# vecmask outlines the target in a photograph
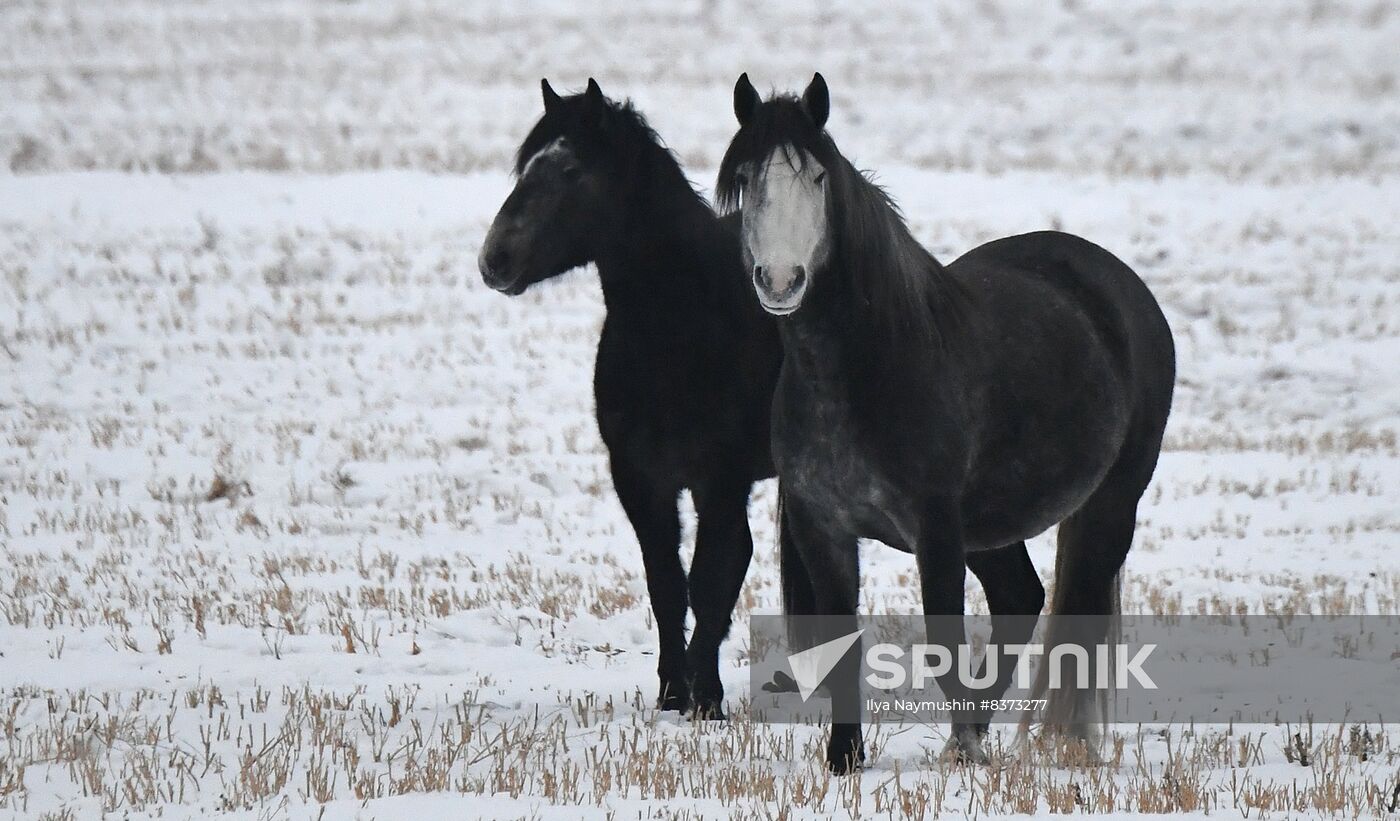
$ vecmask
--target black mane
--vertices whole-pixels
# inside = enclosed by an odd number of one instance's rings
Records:
[[[688,206],[692,201],[708,207],[686,177],[677,159],[630,101],[617,102],[603,97],[597,104],[583,93],[560,98],[557,104],[546,112],[528,134],[516,153],[514,172],[519,176],[530,159],[556,139],[564,137],[583,162],[605,168],[617,179],[629,185],[633,193],[653,206],[663,197],[676,197],[678,193]]]
[[[740,166],[764,161],[776,150],[789,147],[789,161],[804,162],[809,155],[827,170],[831,190],[828,214],[833,242],[834,266],[847,277],[855,299],[851,300],[858,324],[887,342],[889,334],[912,343],[930,342],[942,347],[949,337],[941,332],[965,322],[968,293],[944,273],[942,265],[912,236],[898,207],[884,190],[843,156],[827,133],[815,127],[796,96],[786,95],[772,98],[758,107],[749,123],[736,133],[721,163],[716,190],[717,205],[726,212],[739,208],[740,193],[736,178]]]

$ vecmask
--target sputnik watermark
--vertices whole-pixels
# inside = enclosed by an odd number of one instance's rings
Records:
[[[1025,690],[1032,686],[1032,664],[1034,659],[1045,656],[1050,690],[1065,688],[1067,678],[1064,674],[1065,659],[1072,659],[1073,686],[1080,689],[1125,689],[1135,683],[1144,689],[1158,689],[1143,667],[1158,645],[1146,644],[1133,648],[1124,644],[1095,646],[1094,682],[1090,682],[1089,649],[1081,645],[1066,644],[1053,647],[1047,655],[1043,644],[1015,644],[1006,646],[988,645],[982,655],[982,670],[974,672],[974,651],[967,645],[958,645],[956,671],[959,682],[968,689],[989,688],[999,677],[1001,657],[1014,656],[1014,685]],[[866,664],[872,671],[864,680],[873,687],[886,690],[904,687],[908,681],[917,690],[954,671],[953,653],[945,646],[933,644],[915,644],[908,653],[909,669],[905,666],[906,649],[894,644],[882,643],[871,646],[866,653]]]
[[[916,644],[907,650],[897,644],[881,643],[866,648],[864,662],[870,671],[863,680],[872,687],[889,691],[909,686],[921,690],[954,671],[961,686],[975,690],[988,688],[998,680],[1002,656],[1014,657],[1014,685],[1024,690],[1032,687],[1032,665],[1037,658],[1044,657],[1051,691],[1067,686],[1069,677],[1063,672],[1067,660],[1071,662],[1073,686],[1080,689],[1124,689],[1134,684],[1147,690],[1158,687],[1143,667],[1158,645],[1148,644],[1138,646],[1097,644],[1094,648],[1093,682],[1090,681],[1090,653],[1087,647],[1073,644],[1054,646],[1047,655],[1043,644],[988,645],[981,654],[981,671],[974,671],[974,649],[964,644],[956,647],[956,655],[946,646],[935,644]],[[788,663],[802,699],[806,703],[865,632],[861,629],[788,656]],[[975,709],[977,705],[962,708],[949,701],[949,709]]]
[[[788,655],[788,662],[803,702],[809,700],[830,673],[862,635],[866,631],[862,629],[794,654]]]
[[[934,722],[975,712],[980,720],[1016,722],[1064,696],[1070,704],[1106,708],[1112,722],[1205,721],[1247,723],[1344,719],[1361,714],[1393,719],[1396,687],[1400,685],[1400,616],[1043,616],[1039,617],[791,616],[756,614],[750,620],[750,712],[756,720],[774,722],[850,720],[882,714],[886,720]]]

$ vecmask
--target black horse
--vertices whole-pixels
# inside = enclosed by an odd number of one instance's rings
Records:
[[[676,160],[633,107],[608,100],[591,78],[585,93],[561,98],[542,80],[544,114],[519,147],[516,163],[517,184],[495,218],[478,258],[484,283],[503,294],[518,295],[535,283],[593,261],[597,266],[607,311],[598,348],[594,381],[597,423],[609,453],[615,490],[640,543],[659,640],[660,707],[708,718],[723,717],[718,655],[753,552],[746,510],[752,483],[774,475],[769,446],[771,397],[781,358],[774,320],[756,305],[743,280],[736,215],[721,220],[689,183]],[[688,580],[679,556],[678,495],[689,488],[698,516],[696,546]],[[697,619],[687,650],[685,621],[688,602]]]
[[[1171,331],[1151,292],[1129,267],[1099,246],[1064,233],[1040,232],[988,242],[944,267],[912,237],[891,200],[843,157],[824,128],[830,107],[826,84],[818,74],[802,95],[761,100],[745,75],[736,84],[734,106],[740,126],[721,165],[717,192],[721,206],[741,206],[744,261],[761,304],[778,320],[784,355],[773,405],[773,452],[783,490],[783,584],[787,611],[854,618],[858,596],[857,537],[871,537],[916,555],[926,615],[963,615],[965,562],[986,589],[996,645],[1022,644],[1044,604],[1044,591],[1023,541],[1059,523],[1053,614],[1112,614],[1118,611],[1118,575],[1132,542],[1136,508],[1156,465],[1173,392],[1175,361]],[[826,755],[834,772],[846,773],[864,761],[855,663],[842,663],[828,680],[836,718]],[[1084,694],[1051,694],[1045,726],[1088,738],[1097,728]],[[950,750],[968,759],[984,760],[980,741],[991,715],[955,712]],[[931,642],[953,647],[963,641],[961,619],[928,619]],[[958,696],[958,683],[939,679],[946,695]],[[1005,670],[992,697],[1003,693],[1011,671]]]

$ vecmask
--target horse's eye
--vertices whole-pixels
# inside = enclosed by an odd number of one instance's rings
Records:
[[[569,166],[563,169],[563,175],[567,180],[574,181],[578,179],[581,175],[581,168],[577,166]]]
[[[825,171],[820,171],[815,177],[815,183],[819,185],[823,183],[827,175]]]

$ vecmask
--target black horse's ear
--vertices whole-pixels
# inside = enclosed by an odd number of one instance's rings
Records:
[[[599,85],[591,76],[584,94],[584,113],[585,121],[593,127],[606,130],[608,126],[608,120],[607,113],[608,109],[607,102]]]
[[[802,107],[819,130],[824,127],[830,112],[830,101],[828,87],[822,75],[818,71],[802,95],[801,101]]]
[[[552,88],[547,78],[542,78],[541,83],[541,89],[544,107],[547,113],[555,109],[561,98]]]
[[[745,126],[752,120],[753,116],[761,102],[759,95],[745,72],[738,79],[734,88],[733,97],[734,112],[740,125]]]
[[[596,81],[590,76],[585,94],[585,99],[592,105],[599,105],[603,103],[604,97],[602,90]]]

